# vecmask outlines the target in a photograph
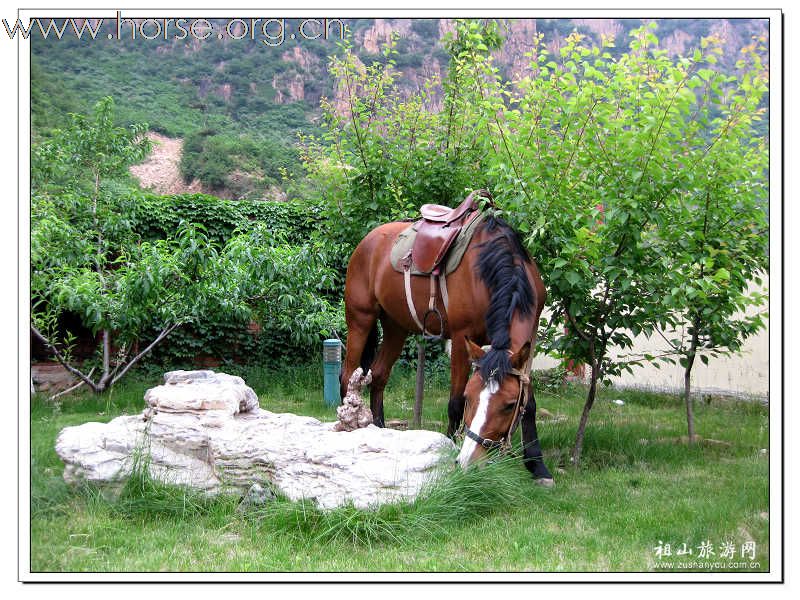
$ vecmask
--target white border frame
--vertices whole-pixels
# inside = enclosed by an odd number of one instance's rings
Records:
[[[121,8],[124,17],[178,18],[184,15],[214,18],[243,17],[328,17],[346,18],[369,17],[391,18],[467,16],[509,18],[571,18],[584,17],[635,18],[770,18],[770,250],[771,256],[770,299],[770,385],[772,400],[770,406],[770,572],[766,573],[455,573],[50,573],[30,573],[29,500],[30,478],[29,416],[30,400],[28,390],[29,366],[29,264],[29,162],[30,138],[29,41],[18,42],[19,125],[18,150],[19,277],[18,282],[19,323],[18,335],[19,535],[18,576],[20,581],[34,582],[193,581],[262,581],[285,582],[322,581],[363,582],[390,581],[453,582],[684,582],[777,582],[783,579],[783,517],[781,506],[784,491],[782,487],[783,454],[782,321],[782,306],[783,130],[783,62],[782,13],[778,10],[710,9],[697,10],[687,7],[668,10],[647,8],[527,10],[441,9],[414,8],[399,10],[272,7],[258,10],[194,8],[183,8],[150,10]],[[116,9],[22,9],[17,14],[24,21],[31,17],[116,17]]]

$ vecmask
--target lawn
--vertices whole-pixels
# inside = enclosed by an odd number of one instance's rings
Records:
[[[142,411],[144,390],[160,382],[158,376],[138,374],[101,398],[79,393],[54,404],[37,395],[31,406],[31,567],[32,572],[253,571],[287,572],[440,571],[651,571],[680,570],[767,571],[769,567],[769,517],[768,452],[768,409],[758,402],[715,398],[696,402],[697,431],[707,442],[690,446],[679,438],[686,433],[682,402],[676,396],[603,388],[590,418],[581,468],[572,468],[567,461],[586,389],[577,385],[537,390],[537,403],[554,417],[539,420],[539,434],[547,463],[557,480],[552,490],[534,486],[520,461],[510,456],[481,469],[450,473],[417,502],[365,512],[346,507],[326,514],[309,505],[280,500],[260,509],[238,512],[236,498],[204,499],[183,490],[139,482],[117,499],[108,499],[93,489],[71,489],[62,481],[63,466],[54,451],[54,439],[63,427]],[[322,402],[320,366],[298,366],[272,371],[232,366],[225,371],[241,375],[257,391],[262,408],[334,420],[336,414]],[[412,419],[414,372],[401,366],[394,372],[386,394],[386,419]],[[447,377],[435,371],[427,380],[423,427],[443,431],[446,426]],[[697,564],[711,561],[723,562],[725,568]],[[678,550],[692,550],[692,555],[677,556]],[[743,549],[755,557],[740,558]]]

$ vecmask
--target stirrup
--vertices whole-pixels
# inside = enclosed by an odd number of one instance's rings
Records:
[[[435,307],[428,309],[424,315],[422,321],[423,325],[422,330],[422,336],[425,341],[440,341],[443,339],[444,329],[444,322],[443,317],[439,310]],[[435,315],[438,320],[440,327],[440,334],[427,334],[428,328],[427,329],[428,319],[431,315]]]

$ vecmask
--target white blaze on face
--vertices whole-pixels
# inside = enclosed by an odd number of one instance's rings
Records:
[[[482,437],[483,437],[482,429],[485,424],[488,410],[489,402],[492,395],[500,388],[496,381],[492,379],[487,386],[482,389],[479,396],[479,403],[475,414],[469,427],[470,430]],[[465,437],[462,448],[457,460],[462,468],[466,468],[473,459],[473,455],[478,446],[477,442],[468,437]]]

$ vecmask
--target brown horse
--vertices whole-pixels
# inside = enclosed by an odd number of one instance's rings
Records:
[[[483,457],[489,449],[508,441],[521,414],[524,462],[534,478],[546,484],[552,483],[552,476],[544,464],[535,424],[535,401],[523,369],[530,368],[529,359],[546,293],[538,269],[512,228],[500,219],[490,214],[479,225],[458,268],[447,276],[448,307],[445,311],[440,289],[436,293],[436,305],[442,313],[442,323],[430,323],[430,332],[451,340],[451,388],[448,409],[448,435],[453,437],[464,419],[466,437],[458,462],[464,466]],[[348,330],[345,361],[341,378],[343,395],[350,376],[357,367],[372,371],[370,406],[377,426],[384,426],[383,393],[392,368],[399,356],[408,333],[421,333],[410,313],[405,296],[403,274],[395,271],[390,262],[390,251],[399,233],[410,225],[403,222],[392,222],[376,227],[362,240],[353,253],[347,269],[345,299]],[[411,278],[414,307],[427,307],[430,293],[429,277],[416,276]],[[378,348],[378,320],[382,325],[383,338]],[[491,344],[487,351],[480,347]]]

